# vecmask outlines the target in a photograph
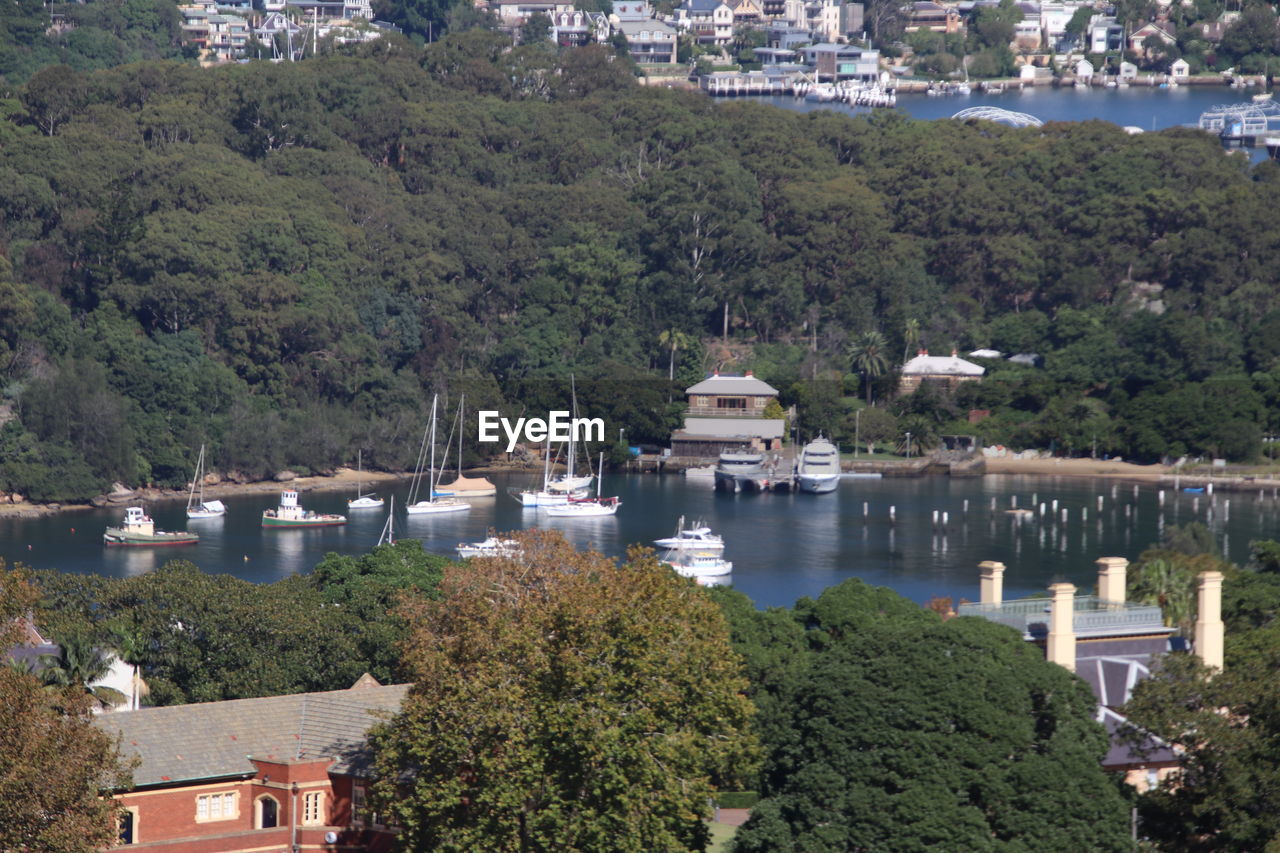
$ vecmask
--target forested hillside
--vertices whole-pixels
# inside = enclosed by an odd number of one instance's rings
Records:
[[[888,398],[894,371],[855,369],[851,353],[878,331],[888,369],[918,343],[936,352],[985,346],[1043,356],[1040,368],[993,362],[987,380],[951,399],[927,393],[894,404],[893,415],[938,430],[973,407],[994,412],[980,428],[989,440],[1148,457],[1189,452],[1252,456],[1274,423],[1280,387],[1280,232],[1270,214],[1280,170],[1224,154],[1213,139],[1188,130],[1129,136],[1110,124],[1053,125],[1039,129],[788,112],[638,86],[628,65],[600,49],[511,48],[499,35],[470,30],[423,48],[384,39],[351,55],[204,69],[154,61],[87,73],[47,66],[0,100],[0,362],[9,421],[0,432],[0,487],[43,499],[88,497],[113,480],[180,484],[188,478],[194,446],[208,441],[216,466],[261,476],[287,466],[312,471],[351,461],[362,446],[366,466],[410,466],[433,390],[516,411],[565,402],[570,372],[579,379],[579,406],[636,442],[663,440],[674,421],[666,378],[673,365],[677,385],[711,367],[754,367],[818,426],[842,433],[851,397]]]

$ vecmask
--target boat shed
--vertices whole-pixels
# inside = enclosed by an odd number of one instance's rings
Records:
[[[714,373],[686,390],[688,405],[683,429],[672,434],[672,453],[677,456],[716,457],[721,451],[742,449],[780,450],[785,430],[785,419],[764,417],[764,411],[777,397],[777,390],[748,371],[743,375]]]

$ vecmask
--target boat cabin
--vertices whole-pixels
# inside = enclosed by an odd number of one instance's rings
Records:
[[[155,532],[154,520],[147,516],[142,507],[127,507],[123,526],[126,533],[152,536]]]

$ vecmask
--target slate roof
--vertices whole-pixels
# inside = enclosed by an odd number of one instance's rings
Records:
[[[686,395],[694,394],[713,395],[759,395],[776,396],[779,392],[767,383],[753,376],[744,376],[724,374],[714,374],[686,390]]]
[[[1102,763],[1103,768],[1119,769],[1132,765],[1168,764],[1178,763],[1178,756],[1168,744],[1154,735],[1131,726],[1123,715],[1099,705],[1095,719],[1106,728],[1111,743]],[[1133,745],[1125,734],[1132,731],[1140,736],[1140,742]]]
[[[364,743],[367,730],[379,720],[380,712],[397,712],[410,685],[387,685],[332,691],[121,711],[97,716],[94,722],[113,736],[119,734],[124,755],[137,755],[141,762],[134,772],[135,787],[255,774],[250,757],[281,762],[333,758],[331,772],[361,776],[369,762]]]

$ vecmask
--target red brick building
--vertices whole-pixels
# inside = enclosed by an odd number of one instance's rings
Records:
[[[364,806],[369,757],[365,735],[373,724],[397,711],[409,685],[382,686],[367,676],[347,690],[123,711],[99,716],[97,724],[121,740],[122,753],[140,760],[134,772],[134,789],[116,797],[128,813],[122,821],[120,851],[140,849],[170,853],[289,853],[293,851],[342,851],[376,853],[390,849],[394,833]]]

